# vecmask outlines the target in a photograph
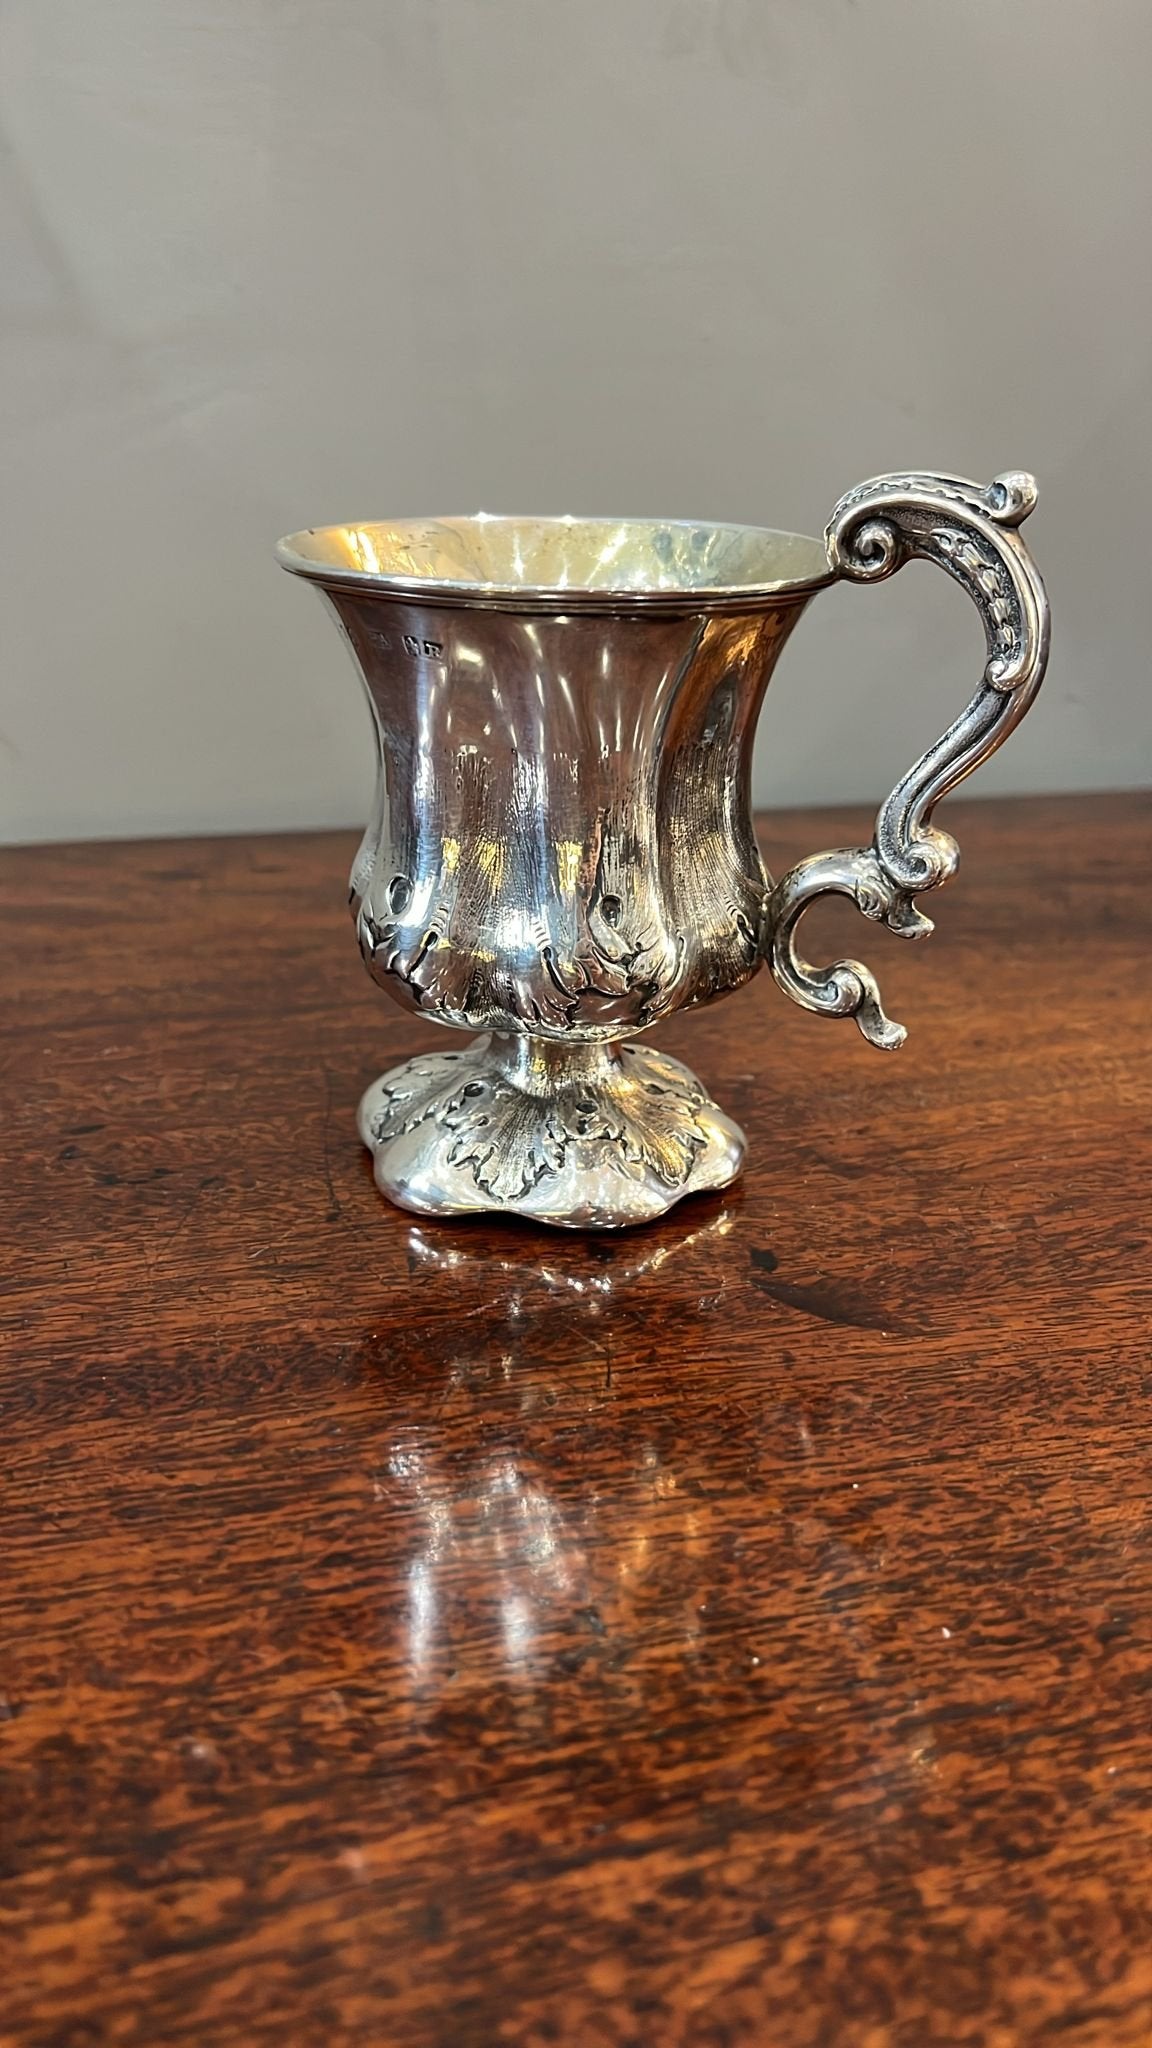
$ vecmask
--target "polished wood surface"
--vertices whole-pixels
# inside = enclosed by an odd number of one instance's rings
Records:
[[[368,1079],[439,1035],[391,1010],[363,976],[342,901],[348,834],[14,851],[2,856],[5,1123],[0,1622],[0,2041],[4,2048],[576,2045],[1123,2048],[1152,2041],[1152,1276],[1149,1258],[1152,803],[1142,797],[952,805],[965,861],[922,948],[835,911],[822,934],[869,959],[911,1041],[897,1057],[789,1006],[768,981],[655,1033],[749,1130],[745,1179],[633,1235],[581,1239],[509,1224],[424,1225],[382,1204],[352,1122]],[[864,816],[787,814],[765,826],[774,864],[865,830]]]

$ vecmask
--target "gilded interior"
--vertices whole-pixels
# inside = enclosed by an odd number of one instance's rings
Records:
[[[832,579],[824,543],[811,537],[756,527],[661,520],[500,517],[480,513],[474,516],[369,522],[306,529],[282,541],[277,552],[285,568],[321,581],[366,582],[403,591],[476,598],[534,594],[571,603],[617,595],[645,599],[691,594],[699,603],[818,587]]]

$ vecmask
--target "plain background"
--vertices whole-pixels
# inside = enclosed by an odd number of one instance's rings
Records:
[[[1035,469],[1042,497],[1027,534],[1050,584],[1056,622],[1050,679],[1029,721],[975,786],[984,790],[1133,785],[1152,770],[1147,502],[1152,474],[1152,11],[1145,0],[330,0],[7,0],[0,23],[0,220],[3,230],[0,763],[3,837],[48,838],[356,822],[369,803],[369,722],[336,635],[314,593],[282,576],[269,552],[280,532],[333,519],[477,509],[713,516],[819,531],[842,490],[878,470],[929,466],[985,479],[1007,466]],[[762,800],[875,799],[971,693],[983,655],[978,622],[949,580],[918,565],[879,589],[839,588],[819,598],[786,653],[761,724],[757,787]]]

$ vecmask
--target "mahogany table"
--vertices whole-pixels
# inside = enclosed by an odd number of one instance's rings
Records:
[[[1112,796],[953,806],[966,861],[925,948],[829,912],[823,939],[867,955],[911,1041],[895,1058],[787,1004],[764,975],[738,996],[658,1031],[750,1133],[745,1179],[635,1234],[587,1239],[488,1221],[423,1227],[377,1197],[352,1118],[367,1079],[437,1036],[389,1006],[363,976],[343,905],[347,834],[9,851],[2,859],[5,1102],[0,1614],[0,2041],[4,2048],[330,2048],[578,2044],[1114,2048],[1152,2041],[1152,1277],[1149,1260],[1152,801]],[[862,833],[864,815],[787,815],[765,825],[773,862]]]

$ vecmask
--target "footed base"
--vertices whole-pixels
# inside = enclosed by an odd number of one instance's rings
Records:
[[[422,1215],[449,1216],[481,1211],[509,1212],[562,1228],[613,1229],[650,1221],[690,1193],[726,1187],[740,1171],[745,1151],[744,1133],[720,1111],[685,1065],[647,1046],[583,1044],[493,1035],[462,1050],[420,1055],[381,1077],[367,1089],[359,1108],[359,1132],[373,1153],[376,1184],[397,1205]]]

